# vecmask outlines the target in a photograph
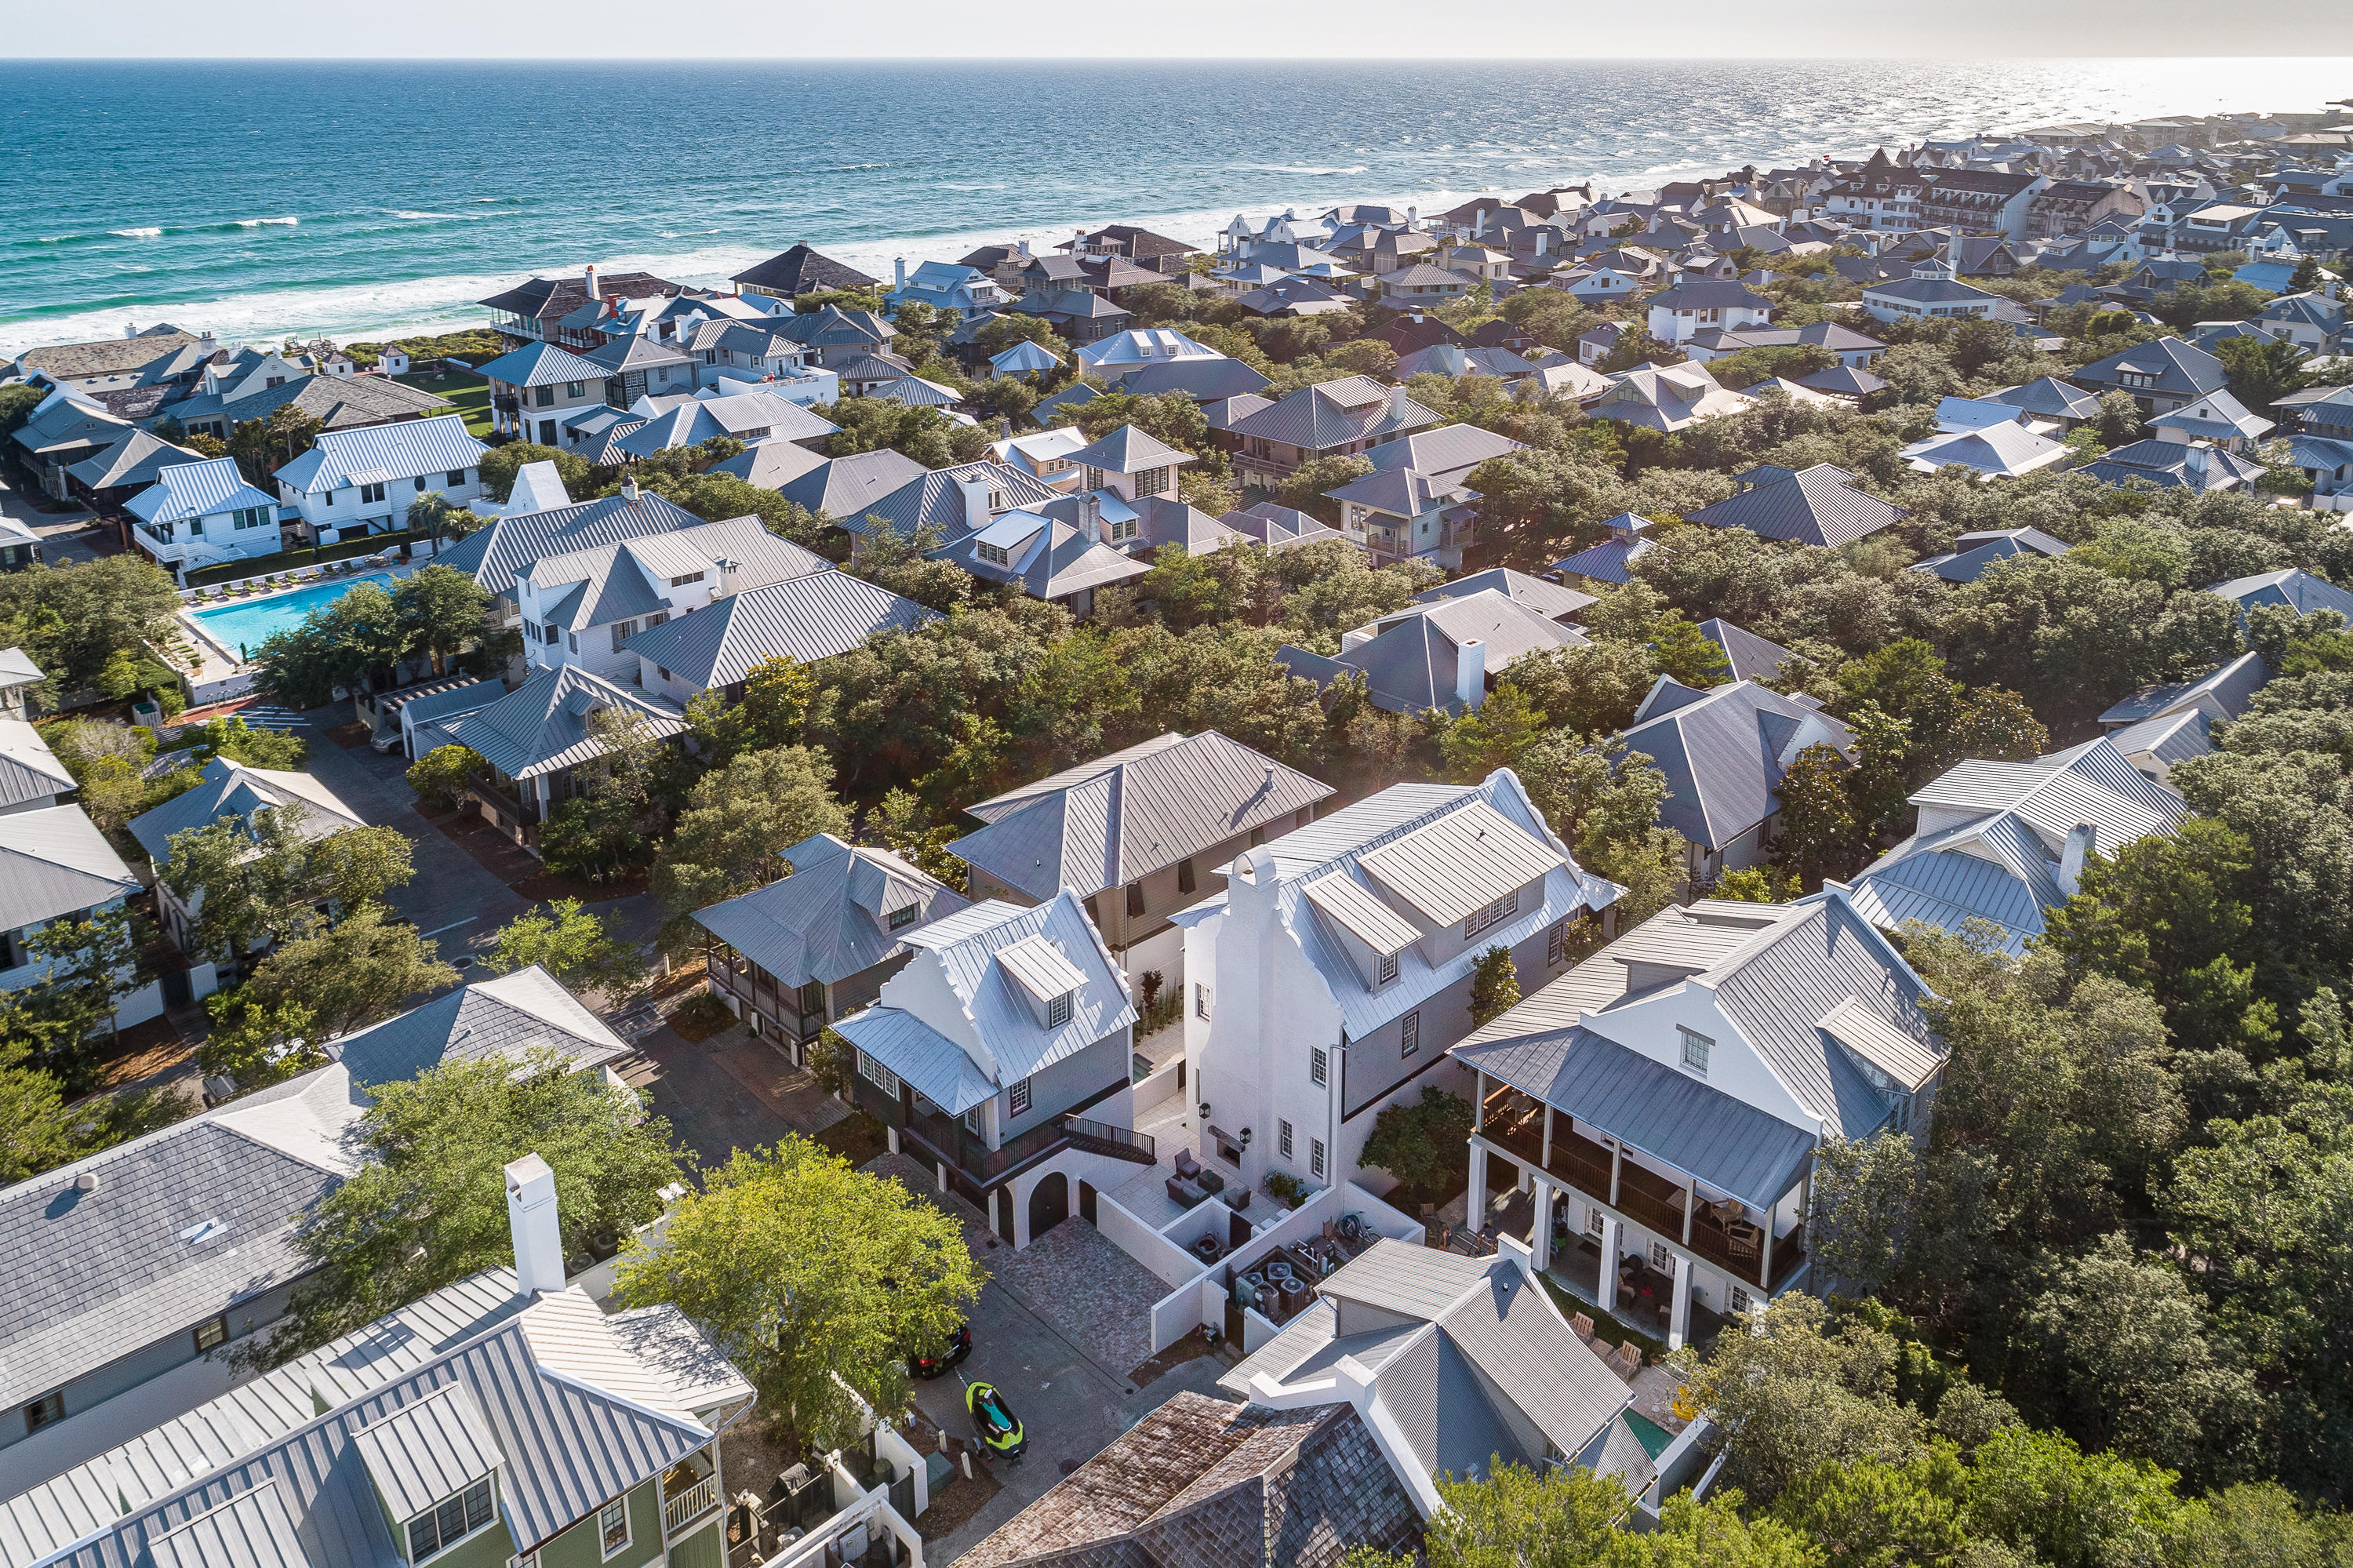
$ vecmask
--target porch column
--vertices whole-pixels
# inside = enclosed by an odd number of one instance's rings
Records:
[[[1682,1348],[1687,1338],[1693,1283],[1693,1258],[1678,1253],[1675,1257],[1675,1269],[1667,1346],[1671,1351]]]
[[[1476,1092],[1474,1099],[1474,1131],[1483,1131],[1484,1103],[1488,1093],[1487,1077],[1482,1069],[1476,1069]]]
[[[1556,1190],[1542,1179],[1532,1179],[1532,1191],[1535,1200],[1535,1214],[1530,1240],[1534,1254],[1535,1266],[1540,1271],[1550,1266],[1552,1242],[1552,1211]]]
[[[1548,1171],[1553,1147],[1553,1134],[1554,1108],[1547,1104],[1543,1107],[1541,1164]]]
[[[949,1177],[947,1164],[943,1160],[935,1162],[936,1183],[938,1191],[944,1194],[949,1192]]]
[[[1766,1298],[1770,1297],[1772,1275],[1772,1252],[1778,1203],[1766,1211],[1763,1221],[1758,1278],[1760,1288]]]
[[[1697,1203],[1695,1177],[1686,1177],[1684,1215],[1682,1239],[1683,1245],[1688,1247],[1691,1244]]]
[[[1487,1150],[1474,1139],[1470,1145],[1465,1224],[1475,1234],[1482,1225],[1486,1202],[1486,1169]]]
[[[1611,1164],[1609,1180],[1609,1202],[1611,1207],[1618,1207],[1620,1203],[1620,1180],[1622,1162],[1622,1145],[1613,1140],[1611,1146]]]
[[[1600,1240],[1601,1255],[1597,1283],[1597,1298],[1601,1310],[1606,1313],[1614,1311],[1617,1290],[1618,1266],[1620,1246],[1620,1222],[1614,1216],[1605,1216]]]

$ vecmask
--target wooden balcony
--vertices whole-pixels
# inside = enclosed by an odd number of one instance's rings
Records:
[[[717,1507],[716,1475],[706,1475],[680,1489],[673,1491],[668,1479],[664,1484],[665,1537],[675,1537],[687,1526]]]

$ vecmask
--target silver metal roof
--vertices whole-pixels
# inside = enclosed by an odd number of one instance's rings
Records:
[[[142,885],[78,805],[42,807],[8,814],[5,836],[0,836],[0,929],[18,929],[139,894]]]
[[[428,748],[450,741],[469,746],[506,776],[519,779],[559,771],[604,755],[605,747],[589,728],[588,715],[599,708],[633,709],[645,715],[648,734],[660,739],[684,731],[683,715],[670,704],[606,680],[578,666],[567,665],[538,672],[512,693],[480,709],[434,722],[419,743]]]
[[[1397,954],[1419,938],[1420,933],[1398,916],[1380,899],[1343,873],[1336,872],[1303,885],[1302,891],[1306,900],[1379,954]]]
[[[501,1460],[498,1448],[470,1391],[454,1383],[370,1424],[351,1440],[385,1504],[396,1522],[413,1519],[495,1471]]]
[[[820,833],[785,851],[790,874],[757,890],[694,913],[695,921],[786,985],[841,980],[874,966],[902,948],[901,933],[888,929],[889,914],[912,906],[917,909],[916,924],[969,906],[965,898],[886,850],[853,846]]]
[[[726,595],[695,612],[676,617],[631,639],[627,648],[705,691],[734,684],[762,658],[781,654],[805,664],[842,653],[887,631],[910,630],[941,618],[936,612],[846,573],[828,568]]]
[[[1942,1065],[1943,1058],[1932,1046],[1915,1036],[1894,1027],[1852,997],[1841,1001],[1820,1022],[1819,1028],[1908,1090],[1918,1090]]]
[[[1041,1003],[1075,992],[1087,977],[1050,941],[1041,936],[1031,936],[997,950],[997,961],[1014,980]]]
[[[1359,857],[1359,865],[1374,878],[1438,926],[1454,924],[1567,863],[1564,853],[1512,823],[1485,803],[1473,801],[1412,832]]]

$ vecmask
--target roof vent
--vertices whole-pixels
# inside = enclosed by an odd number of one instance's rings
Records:
[[[100,1184],[100,1178],[95,1171],[83,1171],[75,1178],[73,1185],[77,1192],[87,1193],[96,1191]]]

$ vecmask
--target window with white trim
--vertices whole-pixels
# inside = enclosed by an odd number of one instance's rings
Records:
[[[1211,990],[1205,984],[1197,982],[1194,989],[1196,1016],[1207,1021],[1211,1015]]]
[[[1418,1053],[1419,1016],[1417,1010],[1407,1013],[1401,1021],[1400,1051],[1401,1058],[1410,1057]]]
[[[1326,1159],[1324,1142],[1317,1139],[1310,1139],[1310,1160],[1311,1174],[1321,1179],[1325,1175]]]
[[[485,1477],[407,1522],[408,1559],[413,1563],[422,1563],[490,1525],[493,1517],[491,1480]]]
[[[1516,915],[1519,893],[1515,891],[1493,901],[1467,917],[1464,923],[1463,934],[1466,941]]]
[[[1064,992],[1049,1001],[1046,1011],[1046,1026],[1050,1028],[1059,1028],[1070,1022],[1072,1012],[1073,992]]]
[[[1672,1255],[1665,1242],[1653,1240],[1649,1245],[1648,1256],[1651,1266],[1661,1272],[1670,1272],[1673,1266]]]
[[[1555,923],[1548,930],[1547,940],[1546,963],[1552,965],[1561,963],[1565,958],[1567,918]]]
[[[1377,985],[1385,985],[1397,980],[1399,970],[1399,953],[1383,953],[1379,957]]]
[[[384,502],[386,498],[386,485],[383,482],[372,482],[360,485],[360,499],[362,503],[373,503]]]
[[[607,1560],[628,1548],[632,1538],[626,1497],[622,1497],[605,1504],[598,1513],[598,1529],[603,1558]]]
[[[1018,1118],[1025,1114],[1032,1107],[1032,1078],[1026,1077],[1012,1085],[1008,1092],[1011,1117]]]
[[[1321,1087],[1328,1084],[1328,1052],[1324,1048],[1319,1047],[1311,1049],[1310,1070],[1311,1083]]]
[[[1293,1158],[1294,1151],[1293,1126],[1288,1119],[1280,1119],[1278,1123],[1280,1154],[1286,1160]]]
[[[704,580],[705,571],[699,570],[694,572],[672,577],[670,581],[671,587],[681,587]]]
[[[1156,496],[1164,493],[1167,489],[1171,470],[1164,466],[1141,471],[1135,475],[1134,493],[1139,497]]]
[[[1699,1034],[1690,1029],[1679,1026],[1678,1031],[1681,1043],[1682,1065],[1704,1077],[1707,1074],[1713,1042],[1710,1037]]]
[[[1585,1233],[1597,1237],[1603,1235],[1607,1217],[1599,1206],[1586,1205]]]
[[[1735,1315],[1746,1314],[1753,1308],[1754,1302],[1750,1292],[1743,1286],[1736,1283],[1730,1287],[1728,1302],[1731,1312]]]
[[[899,1096],[901,1089],[900,1080],[894,1073],[861,1049],[857,1054],[858,1075],[866,1078],[894,1098]]]

